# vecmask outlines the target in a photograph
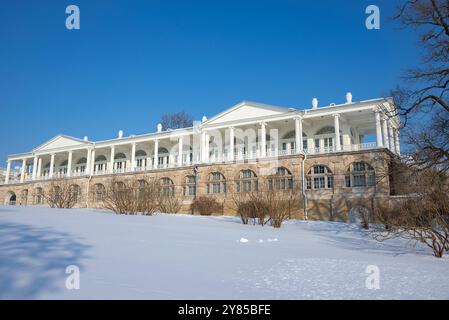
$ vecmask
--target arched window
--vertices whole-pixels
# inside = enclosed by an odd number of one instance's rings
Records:
[[[284,167],[278,167],[275,174],[269,177],[268,182],[269,190],[284,190],[293,189],[293,176],[292,176],[290,171]]]
[[[196,178],[194,175],[190,175],[185,177],[183,188],[183,192],[184,196],[195,196],[196,194]]]
[[[219,172],[212,172],[214,173],[210,173],[208,177],[208,181],[206,185],[207,193],[210,194],[215,194],[226,193],[226,180],[223,174]]]
[[[236,182],[236,191],[239,192],[245,192],[258,191],[258,180],[257,176],[254,171],[247,169],[249,170],[242,170],[239,172],[239,176],[237,181]]]
[[[43,177],[44,175],[44,177],[49,175],[50,169],[50,164],[52,163],[48,162],[43,166],[42,175]]]
[[[102,155],[98,155],[100,156],[96,157],[94,167],[94,172],[99,173],[104,173],[107,171],[107,167],[108,165],[106,156]]]
[[[20,204],[23,205],[27,205],[28,195],[28,191],[29,190],[26,189],[22,190],[21,195],[21,199]]]
[[[164,177],[160,179],[161,183],[161,191],[163,196],[174,196],[174,185],[173,181],[169,178],[168,177]]]
[[[315,134],[316,135],[333,134],[335,133],[334,127],[332,126],[326,126],[318,130]]]
[[[124,182],[120,181],[115,181],[112,186],[114,191],[112,192],[122,192],[126,191],[126,186]]]
[[[71,199],[74,203],[78,203],[81,199],[81,189],[79,185],[74,184],[70,186],[70,191]]]
[[[67,174],[68,170],[68,160],[65,160],[61,162],[58,169],[56,173],[59,176],[63,176]]]
[[[114,157],[114,168],[115,172],[124,172],[126,168],[126,155],[123,153],[117,153]]]
[[[147,159],[146,161],[147,154],[146,152],[142,150],[138,150],[135,155],[136,157],[136,168],[141,170],[145,168],[147,165]]]
[[[290,131],[283,136],[281,147],[283,151],[291,150],[295,150],[296,146],[296,134],[294,130]]]
[[[61,187],[57,186],[53,186],[51,190],[49,191],[51,192],[50,197],[52,204],[50,205],[54,206],[57,202],[59,202],[62,196],[62,194]]]
[[[126,159],[126,155],[123,153],[117,153],[114,158],[116,160]]]
[[[296,132],[295,130],[291,130],[283,136],[282,149],[283,150],[292,149],[293,151],[296,147]],[[303,143],[303,148],[306,149],[308,148],[307,136],[303,131],[302,135]]]
[[[41,187],[37,187],[35,190],[34,199],[34,203],[37,205],[39,205],[43,203],[43,189]]]
[[[95,194],[94,199],[96,202],[100,202],[104,200],[106,195],[106,190],[104,185],[99,183],[98,183],[96,184],[95,185]]]
[[[370,187],[376,185],[375,172],[372,166],[367,163],[363,162],[353,162],[349,167],[346,174],[345,179],[345,187]]]
[[[334,179],[333,174],[330,169],[326,166],[322,165],[314,165],[310,170],[307,175],[306,182],[306,187],[308,190],[315,189],[332,189],[334,185]]]
[[[148,185],[147,181],[142,179],[141,179],[137,181],[137,186],[139,190],[145,189]]]
[[[84,157],[80,159],[77,161],[78,166],[79,165],[88,163],[87,162],[87,159]]]
[[[107,160],[106,156],[102,155],[101,155],[97,157],[96,156],[95,162],[107,162]]]
[[[325,150],[332,151],[334,150],[335,142],[335,130],[333,126],[325,126],[318,130],[315,134],[314,144],[316,149],[320,149],[324,147]],[[343,145],[343,137],[342,132],[340,129],[339,135],[340,145]]]
[[[9,191],[6,195],[5,201],[5,205],[16,205],[17,198],[15,193],[11,191]]]
[[[165,148],[162,147],[158,149],[158,157],[157,161],[159,169],[167,166],[169,161],[169,151]]]
[[[84,158],[79,159],[76,164],[75,169],[75,173],[76,175],[84,173],[86,168],[87,163],[87,159],[83,157]]]

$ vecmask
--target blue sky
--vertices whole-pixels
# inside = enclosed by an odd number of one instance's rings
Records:
[[[399,83],[402,70],[417,63],[419,54],[414,34],[386,21],[394,12],[397,1],[262,1],[166,1],[97,1],[16,1],[0,2],[0,106],[1,110],[0,143],[0,165],[4,166],[7,154],[26,152],[56,135],[62,133],[81,138],[86,135],[93,141],[116,137],[119,128],[127,135],[153,132],[163,112],[184,110],[199,119],[204,115],[211,116],[243,100],[249,100],[290,107],[304,108],[310,106],[312,97],[318,97],[320,105],[343,102],[346,91],[352,91],[355,101],[384,96]],[[370,3],[380,6],[382,21],[380,30],[366,30],[365,25],[365,9]],[[81,29],[68,31],[65,27],[65,7],[70,4],[78,5],[81,12]]]

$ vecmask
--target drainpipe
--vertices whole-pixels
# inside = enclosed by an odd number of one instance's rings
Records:
[[[306,221],[308,220],[307,211],[307,196],[305,190],[305,162],[307,158],[307,153],[305,152],[303,152],[304,158],[303,156],[301,168],[302,180],[302,191],[304,203],[304,220]]]
[[[92,167],[89,168],[89,175],[87,183],[86,192],[86,207],[88,210],[89,206],[89,196],[90,184],[92,177],[92,173],[94,166],[91,165],[91,164],[87,164]],[[95,144],[94,142],[92,151],[95,150]],[[91,162],[92,160],[95,164],[95,159],[92,159],[91,157]]]

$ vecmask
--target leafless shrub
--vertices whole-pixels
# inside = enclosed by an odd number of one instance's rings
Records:
[[[130,180],[126,180],[120,181],[113,179],[106,188],[106,194],[103,200],[103,204],[105,208],[110,210],[118,214],[136,214],[141,207],[137,190],[135,186],[135,182]]]
[[[66,180],[61,180],[52,182],[49,189],[46,193],[42,194],[48,204],[52,208],[72,208],[80,201],[81,193],[80,189],[78,185],[71,184]]]
[[[268,217],[268,210],[265,199],[263,199],[262,195],[262,191],[253,191],[247,192],[237,193],[233,195],[233,200],[237,211],[241,219],[243,224],[248,224],[250,223],[254,225],[258,224],[262,226],[266,224],[267,222],[266,218]]]
[[[422,243],[431,248],[435,257],[442,257],[445,252],[449,251],[449,200],[447,192],[439,190],[429,190],[429,192],[406,197],[399,201],[393,208],[385,207],[376,208],[375,213],[375,220],[383,225],[375,227],[373,232],[374,238],[380,241],[393,238],[401,238]]]
[[[192,211],[193,213],[197,212],[201,215],[206,215],[208,216],[221,211],[221,204],[213,197],[201,196],[194,200],[194,201],[191,206]]]
[[[180,210],[182,206],[182,201],[181,197],[178,196],[173,194],[164,194],[163,192],[159,192],[157,199],[157,203],[159,211],[165,213],[178,213]]]
[[[262,225],[269,223],[276,228],[280,228],[283,222],[291,217],[291,212],[300,207],[300,194],[297,188],[276,189],[273,184],[270,184],[268,180],[259,181],[259,186],[258,190],[244,193],[236,193],[233,198],[235,206],[244,224],[250,223]]]

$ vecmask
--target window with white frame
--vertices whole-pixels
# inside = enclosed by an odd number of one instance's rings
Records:
[[[239,176],[236,182],[236,191],[239,192],[245,192],[258,191],[258,181],[257,176],[254,171],[248,169],[246,170],[242,170],[239,172]]]
[[[208,181],[206,185],[206,190],[208,194],[215,194],[226,193],[226,180],[223,174],[219,172],[213,172],[209,174]]]
[[[284,167],[280,167],[276,169],[276,173],[268,178],[268,184],[269,190],[286,190],[293,189],[293,177],[290,171]]]
[[[315,190],[324,189],[332,189],[334,186],[334,180],[332,171],[328,167],[324,165],[314,165],[309,171],[306,178],[306,189],[310,190],[315,189]]]
[[[196,177],[193,175],[188,175],[190,176],[186,176],[184,181],[183,192],[184,196],[195,196],[196,192]]]
[[[349,167],[346,174],[345,179],[345,187],[368,187],[375,186],[376,182],[375,173],[374,168],[366,162],[353,162]]]

